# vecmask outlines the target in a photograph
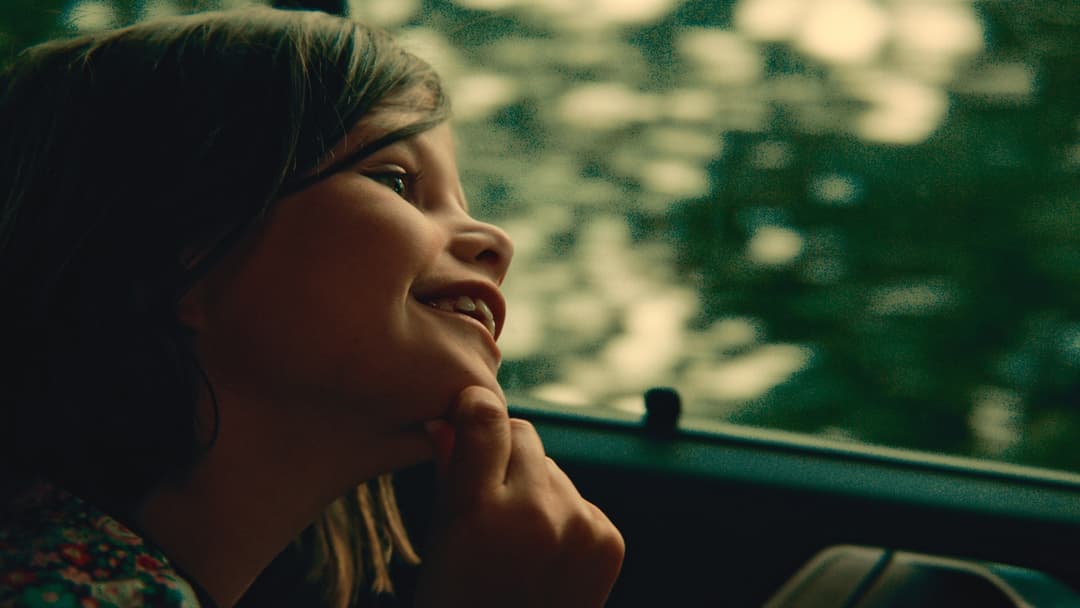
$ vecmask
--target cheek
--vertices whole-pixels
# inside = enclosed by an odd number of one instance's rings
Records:
[[[318,230],[294,230],[268,233],[240,267],[228,277],[213,304],[211,320],[201,338],[203,352],[223,378],[270,399],[271,394],[291,399],[316,397],[351,402],[381,393],[401,398],[406,387],[416,391],[418,373],[430,373],[432,366],[424,365],[425,371],[416,370],[417,358],[423,358],[426,337],[409,322],[409,290],[414,280],[438,260],[441,250],[438,232],[417,223],[345,216],[333,223],[321,222]]]
[[[499,393],[499,387],[496,377],[498,359],[474,327],[446,319],[442,314],[434,315],[426,311],[420,303],[410,307],[404,339],[397,348],[386,354],[385,379],[393,378],[399,392],[392,398],[397,402],[407,399],[420,399],[414,411],[401,414],[414,420],[420,412],[423,419],[444,415],[447,408],[461,390],[472,385],[481,385]]]

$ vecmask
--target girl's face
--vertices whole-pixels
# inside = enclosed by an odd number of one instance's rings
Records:
[[[337,421],[343,425],[362,424],[365,433],[395,433],[444,415],[456,394],[466,386],[478,384],[499,391],[496,376],[501,357],[495,341],[502,328],[506,307],[499,290],[512,256],[512,244],[504,231],[470,217],[458,175],[450,128],[444,125],[391,145],[281,200],[259,233],[223,262],[185,298],[181,315],[196,329],[198,353],[212,380],[232,393]],[[345,141],[334,152],[337,159],[355,146]]]

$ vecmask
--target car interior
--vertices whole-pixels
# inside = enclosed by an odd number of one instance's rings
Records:
[[[963,606],[1077,606],[1080,565],[1075,549],[1080,527],[1080,489],[1074,476],[1017,467],[989,467],[961,459],[933,458],[915,453],[861,448],[701,421],[679,421],[661,405],[662,426],[644,419],[597,417],[514,403],[512,414],[532,421],[542,436],[547,452],[564,468],[584,495],[607,513],[626,538],[627,558],[607,606],[928,607]],[[291,597],[287,605],[306,605],[318,592],[304,585],[296,555],[283,555],[256,583],[244,606],[270,605],[272,598]],[[410,533],[422,547],[435,470],[423,465],[396,476],[399,498]],[[398,594],[384,605],[411,605],[408,583],[412,570],[402,569]],[[662,389],[660,401],[670,401],[671,389]]]

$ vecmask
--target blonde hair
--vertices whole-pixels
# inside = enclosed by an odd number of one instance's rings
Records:
[[[420,561],[409,540],[398,509],[390,476],[383,476],[357,487],[356,491],[335,501],[299,539],[300,549],[315,557],[308,570],[309,578],[319,580],[323,587],[327,605],[339,608],[355,605],[366,581],[370,583],[371,590],[377,593],[393,593],[393,585],[390,574],[390,562],[395,553],[406,563],[417,565]]]

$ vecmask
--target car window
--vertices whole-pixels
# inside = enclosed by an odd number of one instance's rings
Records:
[[[613,415],[641,414],[644,390],[660,385],[678,389],[686,416],[852,442],[1080,471],[1080,308],[1080,7],[1066,0],[365,0],[347,3],[353,14],[390,28],[445,75],[454,102],[462,176],[477,214],[504,227],[516,241],[516,255],[504,290],[510,303],[500,378],[511,397]],[[211,3],[88,1],[57,4],[61,29],[95,28]],[[6,15],[5,36],[13,47],[34,36],[28,23]]]
[[[501,378],[508,391],[561,404],[642,412],[644,390],[665,385],[679,390],[686,415],[880,445],[1079,470],[1080,454],[1072,446],[1080,431],[1080,99],[1080,9],[1068,2],[1014,2],[829,0],[649,1],[460,0],[430,3],[386,17],[389,26],[408,32],[414,49],[437,62],[450,79],[463,145],[463,172],[477,210],[506,227],[519,246],[506,289],[510,304]],[[377,18],[381,3],[365,3]]]

